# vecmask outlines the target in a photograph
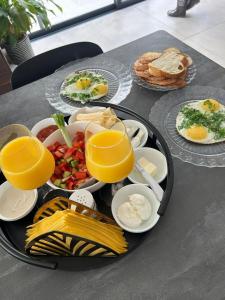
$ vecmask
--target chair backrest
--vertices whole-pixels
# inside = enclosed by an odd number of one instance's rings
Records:
[[[77,59],[81,59],[87,57],[92,57],[103,53],[102,49],[96,44],[89,42],[81,42],[77,43],[70,44],[57,48],[51,50],[38,55],[26,61],[18,66],[14,71],[12,75],[11,80],[12,88],[15,89],[51,74],[57,69],[65,64],[69,62]]]

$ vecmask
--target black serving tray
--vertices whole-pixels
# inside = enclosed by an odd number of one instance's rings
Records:
[[[20,260],[33,265],[54,269],[58,266],[62,268],[77,269],[75,270],[95,268],[111,263],[116,260],[122,259],[124,255],[122,255],[116,258],[78,257],[52,257],[48,256],[42,257],[32,257],[27,255],[24,250],[26,226],[27,226],[33,223],[33,216],[40,206],[49,199],[47,194],[51,189],[49,186],[45,185],[43,187],[39,188],[38,193],[39,194],[37,203],[32,212],[23,219],[13,222],[0,221],[0,246],[13,256]],[[95,102],[89,105],[98,106],[110,107],[114,109],[118,117],[122,119],[132,119],[137,120],[144,124],[148,130],[149,136],[146,146],[160,150],[166,156],[168,168],[168,174],[166,179],[160,184],[164,191],[164,195],[157,213],[162,217],[165,212],[171,195],[174,179],[174,171],[172,158],[168,147],[164,139],[155,127],[148,121],[134,112],[124,107],[113,104],[100,102]],[[111,185],[109,183],[93,194],[95,200],[99,211],[111,217],[112,217],[110,205],[112,198],[111,189]],[[148,235],[151,231],[148,232],[136,234],[125,232],[125,236],[129,245],[127,255],[137,247]],[[6,180],[3,174],[0,172],[0,183],[2,183]],[[131,183],[127,178],[124,182],[124,185]],[[67,196],[64,191],[61,196]]]

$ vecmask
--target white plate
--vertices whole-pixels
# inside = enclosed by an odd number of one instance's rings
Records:
[[[144,134],[142,138],[139,146],[135,148],[145,147],[144,146],[146,143],[148,139],[148,131],[146,127],[140,122],[135,120],[124,120],[123,122],[126,127],[128,126],[129,127],[135,127],[140,128],[143,132]]]
[[[115,220],[120,226],[120,227],[129,232],[135,233],[139,233],[147,231],[154,227],[158,221],[160,217],[157,213],[158,209],[159,209],[160,203],[156,198],[152,190],[144,185],[142,184],[132,184],[124,187],[119,190],[115,195],[112,201],[112,205],[111,207],[113,216]],[[125,202],[128,201],[128,197],[133,194],[140,194],[144,196],[149,202],[151,206],[152,210],[152,213],[149,219],[145,221],[139,226],[136,228],[130,228],[125,225],[118,219],[117,212],[120,205]]]
[[[66,126],[68,132],[71,138],[73,138],[76,132],[80,131],[84,132],[86,127],[89,122],[83,121],[75,122],[77,123],[73,123],[70,125]],[[49,136],[48,135],[47,139],[42,143],[47,147],[53,144],[57,141],[60,143],[65,143],[65,142],[60,130],[58,129]],[[91,178],[90,181],[87,182],[87,186],[82,187],[92,193],[98,190],[106,184],[104,183],[96,181],[94,178]],[[47,184],[54,189],[60,189],[71,193],[75,191],[76,190],[69,190],[60,188],[56,186],[49,180],[48,182],[47,180]]]
[[[166,178],[167,174],[167,164],[166,157],[159,151],[153,148],[143,147],[144,148],[139,148],[134,151],[135,155],[135,160],[137,161],[138,160],[142,157],[146,158],[146,159],[156,165],[157,169],[156,175],[154,177],[155,180],[159,183],[163,181]],[[149,185],[147,183],[140,173],[134,168],[128,177],[131,182],[136,183],[141,183],[147,185]]]

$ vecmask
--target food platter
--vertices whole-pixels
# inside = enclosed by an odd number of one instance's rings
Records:
[[[84,71],[89,72],[93,72],[99,75],[104,77],[107,81],[109,86],[107,95],[101,98],[101,102],[106,103],[110,103],[119,104],[123,100],[124,100],[129,93],[131,89],[132,83],[132,79],[129,68],[124,65],[116,60],[100,58],[102,59],[95,58],[95,60],[91,59],[84,60],[76,62],[71,62],[64,67],[61,67],[55,74],[54,79],[50,77],[47,84],[45,86],[45,95],[47,100],[51,106],[60,111],[66,114],[71,114],[76,109],[78,109],[84,106],[82,103],[72,100],[64,95],[60,94],[60,92],[65,85],[64,81],[67,76],[71,76],[75,72]],[[92,101],[93,103],[96,101]]]
[[[190,142],[179,135],[176,126],[176,118],[181,108],[185,105],[197,100],[213,98],[218,100],[221,104],[225,105],[225,94],[224,90],[207,86],[195,86],[191,87],[188,87],[182,90],[175,91],[161,97],[159,101],[152,107],[149,119],[159,130],[164,137],[171,151],[172,155],[184,161],[195,165],[209,167],[225,167],[225,147],[224,142],[213,144],[198,144]]]
[[[139,56],[131,67],[131,71],[134,82],[143,87],[150,90],[159,91],[170,91],[182,88],[188,85],[195,77],[197,70],[195,65],[192,59],[188,54],[183,52],[179,48],[169,47],[171,48],[162,49],[157,52],[151,52],[153,51],[146,52]]]
[[[32,257],[26,254],[24,250],[25,230],[26,226],[32,223],[32,219],[36,210],[46,201],[50,190],[49,186],[45,185],[38,190],[39,194],[38,200],[34,210],[24,218],[18,221],[12,222],[7,222],[1,221],[0,226],[1,230],[0,239],[1,246],[9,253],[19,259],[28,263],[48,268],[56,268],[58,264],[61,267],[69,267],[78,269],[87,268],[91,268],[111,263],[117,259],[122,258],[125,254],[116,258],[66,257],[52,257],[48,256],[44,257]],[[95,102],[94,105],[99,106],[109,107],[113,108],[121,119],[133,119],[138,121],[145,125],[148,131],[148,138],[146,146],[157,149],[165,155],[167,163],[168,171],[166,179],[160,184],[164,191],[163,197],[161,201],[157,212],[159,217],[165,213],[171,194],[173,185],[173,164],[169,149],[165,141],[159,132],[151,123],[135,113],[123,107],[109,103]],[[93,194],[98,207],[98,211],[112,217],[110,206],[112,198],[112,184],[107,184]],[[141,244],[141,242],[152,232],[148,230],[148,232],[136,234],[125,232],[125,236],[129,245],[128,250],[128,254]],[[127,179],[121,184],[125,185],[130,184],[129,180]],[[1,184],[5,179],[2,173],[1,174]],[[66,192],[61,196],[69,196]]]
[[[133,65],[131,68],[132,79],[133,77],[134,82],[140,86],[150,90],[162,92],[172,91],[177,89],[177,87],[173,87],[165,86],[165,87],[152,84],[148,83],[136,75],[133,69]],[[194,79],[196,75],[197,71],[196,65],[194,64],[192,64],[187,70],[187,74],[185,80],[187,85],[191,83]]]

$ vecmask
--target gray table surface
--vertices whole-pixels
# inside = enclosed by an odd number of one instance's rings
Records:
[[[96,269],[70,271],[59,269],[53,271],[31,266],[17,260],[7,254],[0,248],[0,299],[124,299],[189,299],[193,300],[198,299],[210,300],[225,299],[225,201],[224,168],[212,168],[196,167],[174,158],[175,176],[175,182],[172,197],[166,213],[145,241],[131,254],[116,262]],[[196,64],[198,71],[196,78],[191,84],[206,85],[225,88],[225,70],[218,65],[164,31],[159,31],[104,54],[105,57],[113,58],[125,64],[130,65],[138,55],[146,51],[162,49],[168,47],[177,47],[190,54]],[[49,78],[45,78],[4,95],[0,96],[0,127],[12,123],[23,123],[30,127],[43,117],[49,116],[54,110],[45,99],[44,84]],[[133,84],[130,95],[121,103],[147,118],[152,106],[164,93],[152,92]]]

